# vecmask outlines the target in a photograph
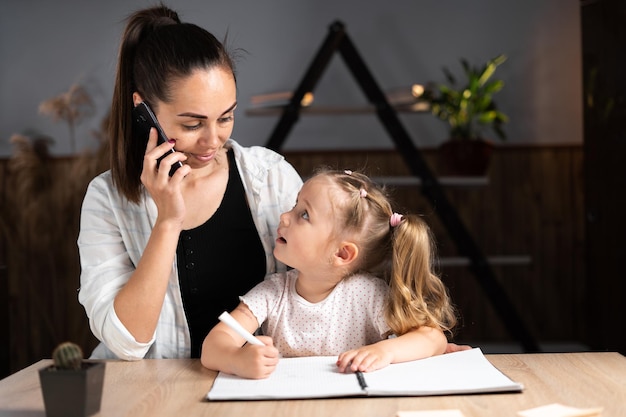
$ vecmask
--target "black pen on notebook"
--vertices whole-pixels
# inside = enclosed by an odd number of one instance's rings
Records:
[[[225,311],[217,318],[221,321],[227,325],[233,330],[246,340],[248,343],[257,345],[264,346],[264,343],[249,332],[226,311]]]
[[[356,371],[355,373],[358,380],[360,386],[362,390],[366,390],[367,386],[368,387],[363,374],[361,371]]]

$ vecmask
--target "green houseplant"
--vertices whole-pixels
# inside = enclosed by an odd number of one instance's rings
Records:
[[[53,350],[53,364],[39,370],[39,375],[46,413],[46,417],[86,417],[98,413],[100,409],[105,366],[105,362],[90,361],[84,360],[82,349],[73,342],[63,342]]]
[[[490,128],[501,141],[507,139],[502,125],[508,121],[508,116],[498,110],[492,96],[504,87],[504,81],[492,78],[498,66],[507,60],[507,56],[499,54],[480,67],[473,67],[464,59],[460,59],[465,78],[461,83],[446,67],[442,68],[449,84],[439,84],[427,88],[421,98],[430,104],[431,113],[448,124],[450,137],[440,147],[439,167],[442,174],[458,174],[481,175],[486,171],[493,144],[483,136],[483,132]]]

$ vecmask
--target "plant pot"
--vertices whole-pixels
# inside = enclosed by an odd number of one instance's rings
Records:
[[[438,148],[438,171],[440,175],[457,176],[482,176],[486,174],[490,162],[493,146],[491,142],[480,139],[465,140],[457,139],[449,139]]]
[[[87,417],[100,411],[105,366],[105,362],[92,362],[84,361],[80,370],[64,370],[56,369],[53,364],[39,370],[39,375],[46,413],[46,417]]]

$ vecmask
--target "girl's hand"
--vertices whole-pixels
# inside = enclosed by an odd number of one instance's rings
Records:
[[[444,353],[452,353],[472,349],[472,346],[468,345],[460,345],[453,343],[448,343],[446,347],[446,349]]]
[[[181,226],[186,214],[184,202],[181,191],[181,183],[184,177],[190,172],[191,168],[185,165],[178,169],[171,178],[168,175],[172,165],[176,162],[188,159],[183,153],[177,152],[169,155],[162,159],[157,170],[157,159],[164,155],[168,150],[173,148],[173,143],[164,143],[158,146],[156,145],[157,139],[157,134],[156,129],[151,128],[149,137],[143,162],[143,169],[141,175],[141,181],[154,200],[158,209],[159,220],[172,220]]]
[[[348,351],[340,354],[337,361],[337,365],[340,372],[346,372],[350,371],[354,372],[358,371],[365,372],[371,372],[385,367],[392,363],[393,355],[377,343],[365,346],[360,348]]]
[[[235,374],[244,378],[257,379],[263,379],[269,377],[276,367],[279,361],[279,352],[273,345],[272,337],[264,336],[257,336],[266,346],[261,346],[248,344],[244,345],[237,353]]]

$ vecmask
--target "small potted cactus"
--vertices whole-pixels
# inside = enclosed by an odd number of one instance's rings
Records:
[[[86,417],[99,412],[101,403],[105,363],[101,362],[84,360],[82,349],[77,344],[70,342],[65,342],[58,345],[52,353],[53,364],[39,370],[39,375],[46,413],[46,417]]]

